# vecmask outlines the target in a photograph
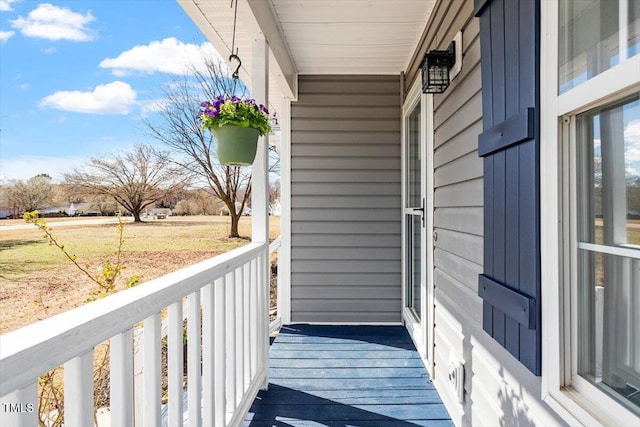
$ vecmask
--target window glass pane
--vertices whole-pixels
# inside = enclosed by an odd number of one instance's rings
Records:
[[[624,119],[626,124],[624,129],[625,143],[625,174],[626,190],[627,212],[628,217],[627,224],[627,243],[640,246],[640,100],[637,100],[625,106],[624,111]]]
[[[619,63],[619,0],[564,0],[559,2],[559,76],[560,94],[580,84]]]
[[[410,238],[407,257],[407,272],[409,281],[407,284],[407,306],[413,309],[419,319],[421,315],[421,258],[421,217],[416,215],[407,215],[407,233]]]
[[[628,57],[640,54],[640,2],[636,0],[629,0],[628,7]]]
[[[413,110],[406,120],[407,142],[406,146],[407,152],[407,194],[406,207],[421,207],[421,179],[420,175],[421,171],[420,136],[420,103]]]
[[[631,258],[582,250],[579,253],[579,302],[580,306],[578,339],[579,341],[578,374],[591,382],[636,412],[640,413],[640,311],[640,259]]]
[[[422,207],[421,179],[423,173],[421,159],[421,106],[419,102],[411,112],[406,119],[406,139],[405,144],[406,152],[406,208],[418,208]],[[419,319],[421,314],[421,280],[422,276],[421,269],[421,214],[405,214],[406,224],[406,304]]]
[[[582,114],[577,118],[578,128],[577,154],[578,158],[578,318],[578,374],[591,382],[635,411],[640,411],[640,96],[636,95],[624,101]]]
[[[559,92],[562,93],[575,87],[593,77],[633,56],[640,54],[640,2],[636,0],[560,0],[559,8]]]
[[[579,239],[583,242],[614,245],[640,245],[640,101],[637,96],[624,103],[578,116],[580,179],[581,195],[579,207],[582,219],[579,229]]]

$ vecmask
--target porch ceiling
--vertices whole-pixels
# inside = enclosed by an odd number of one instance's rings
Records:
[[[287,0],[270,0],[299,74],[398,74],[405,69],[424,29],[434,4],[434,0],[332,0],[318,1]]]
[[[267,38],[272,51],[270,66],[272,79],[284,97],[293,98],[297,97],[296,78],[297,74],[398,74],[406,69],[423,32],[436,0],[239,0],[236,42],[245,70],[245,78],[250,74],[251,39],[258,36]],[[233,10],[230,6],[230,0],[177,0],[189,15],[224,57],[230,54],[233,25]]]

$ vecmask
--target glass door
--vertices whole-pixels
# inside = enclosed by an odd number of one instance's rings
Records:
[[[405,199],[404,203],[405,227],[405,304],[419,323],[422,316],[422,285],[424,272],[423,265],[423,254],[422,235],[424,231],[425,220],[424,215],[425,211],[424,207],[425,199],[423,193],[422,184],[424,172],[423,151],[421,141],[421,134],[422,124],[420,103],[417,103],[406,118],[405,149]]]
[[[432,127],[430,116],[432,109],[432,98],[421,93],[420,81],[409,93],[403,111],[403,200],[403,321],[415,344],[418,351],[425,360],[431,362],[432,358],[433,329],[432,290],[432,242],[430,238],[432,227],[432,194],[429,190],[432,186],[431,141],[428,130]]]
[[[402,319],[419,353],[425,361],[429,373],[433,374],[433,243],[433,132],[433,96],[422,94],[422,87],[419,80],[409,92],[403,109],[402,182],[402,206],[403,260]]]

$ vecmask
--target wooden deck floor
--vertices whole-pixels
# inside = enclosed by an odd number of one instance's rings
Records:
[[[270,378],[269,391],[260,391],[243,425],[247,427],[317,427],[321,426],[342,427],[389,427],[420,426],[441,427],[453,425],[447,412],[424,367],[406,330],[399,326],[322,326],[295,325],[283,327],[272,345],[270,352]]]

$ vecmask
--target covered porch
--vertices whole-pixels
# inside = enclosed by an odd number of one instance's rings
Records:
[[[269,388],[259,392],[243,423],[245,427],[288,426],[355,426],[372,427],[431,426],[436,427],[453,426],[452,422],[406,330],[400,326],[350,326],[292,325],[282,327],[271,347],[270,356]]]
[[[3,413],[3,423],[28,427],[37,423],[37,383],[40,375],[58,366],[64,365],[64,425],[83,427],[94,424],[93,379],[94,348],[110,343],[110,426],[171,426],[304,425],[452,425],[452,421],[425,368],[426,328],[418,350],[403,325],[405,306],[402,282],[402,102],[405,92],[403,72],[417,76],[420,51],[415,51],[430,19],[438,21],[448,13],[443,5],[437,18],[430,17],[436,1],[368,2],[357,1],[319,2],[311,5],[285,1],[238,1],[236,46],[242,59],[241,77],[258,103],[268,104],[278,115],[282,176],[282,237],[275,243],[268,243],[267,148],[265,137],[253,166],[252,243],[247,246],[6,335],[0,338],[0,397],[15,410]],[[178,1],[225,58],[231,53],[234,11],[226,1]],[[278,318],[269,326],[269,258],[278,249]],[[420,321],[412,308],[414,339],[419,336]],[[354,326],[295,326],[300,323],[350,324]],[[283,327],[270,352],[268,335]],[[165,345],[169,360],[165,370],[161,356]],[[162,393],[163,377],[169,385]],[[182,365],[187,365],[186,384]]]
[[[93,348],[110,341],[111,426],[291,426],[636,425],[638,405],[597,383],[602,380],[577,373],[575,292],[567,269],[577,257],[571,238],[575,232],[575,200],[564,194],[576,155],[567,147],[576,140],[576,119],[588,109],[624,96],[637,96],[639,55],[619,60],[623,79],[606,79],[608,71],[565,93],[558,95],[558,47],[563,31],[584,19],[582,5],[604,23],[622,23],[614,38],[628,44],[630,33],[622,30],[638,12],[631,1],[619,0],[620,12],[609,18],[604,1],[583,2],[559,21],[560,2],[536,0],[238,0],[230,5],[228,0],[176,0],[224,59],[235,53],[242,58],[241,77],[255,99],[277,113],[279,121],[275,130],[281,162],[281,239],[268,243],[268,136],[261,140],[252,171],[252,242],[242,248],[7,335],[0,337],[0,397],[15,410],[7,415],[10,425],[33,426],[39,376],[57,366],[65,366],[65,426],[93,426]],[[423,93],[420,68],[426,53],[455,46],[455,61],[445,93]],[[269,260],[279,250],[277,319],[269,325]],[[628,351],[636,360],[624,366],[626,378],[637,378],[640,350]],[[637,272],[638,247],[607,252],[632,258]],[[161,347],[167,344],[168,370],[162,370]],[[637,334],[629,333],[628,342],[639,349]],[[169,391],[163,396],[160,380],[166,375]],[[577,47],[576,70],[584,65]],[[269,336],[281,330],[271,347]],[[182,374],[186,354],[187,382]]]
[[[426,245],[426,231],[408,231],[405,200],[411,183],[415,198],[428,197],[417,174],[409,184],[403,170],[406,158],[420,163],[426,179],[426,150],[418,148],[425,138],[412,140],[424,157],[418,159],[403,148],[404,104],[410,93],[413,108],[424,98],[418,89],[419,64],[429,44],[447,45],[458,30],[452,26],[468,25],[470,33],[465,49],[472,53],[465,73],[478,74],[477,24],[472,22],[473,1],[457,1],[453,6],[433,0],[299,2],[284,0],[239,0],[235,44],[242,59],[241,77],[258,103],[268,104],[279,116],[282,198],[282,236],[276,243],[268,244],[267,142],[264,138],[253,166],[252,243],[234,251],[15,332],[0,337],[1,402],[28,407],[4,415],[9,425],[32,426],[36,421],[38,377],[54,367],[64,365],[65,426],[93,426],[93,359],[96,346],[110,343],[110,421],[112,426],[360,425],[364,426],[449,425],[454,423],[432,381],[436,357],[447,359],[448,354],[433,354],[433,297],[427,290]],[[177,0],[225,58],[231,53],[235,12],[226,0]],[[269,259],[278,250],[278,318],[269,326]],[[414,238],[412,249],[421,257],[409,273],[403,257],[404,237]],[[473,111],[464,118],[473,126],[479,122],[480,113]],[[162,347],[166,344],[168,356],[167,370],[162,367]],[[279,330],[279,334],[270,350],[269,334]],[[165,376],[169,391],[163,393],[160,386]],[[452,115],[456,106],[448,105],[445,119]],[[469,97],[479,91],[472,83]],[[182,367],[187,364],[186,385]],[[425,214],[424,229],[430,225]]]

